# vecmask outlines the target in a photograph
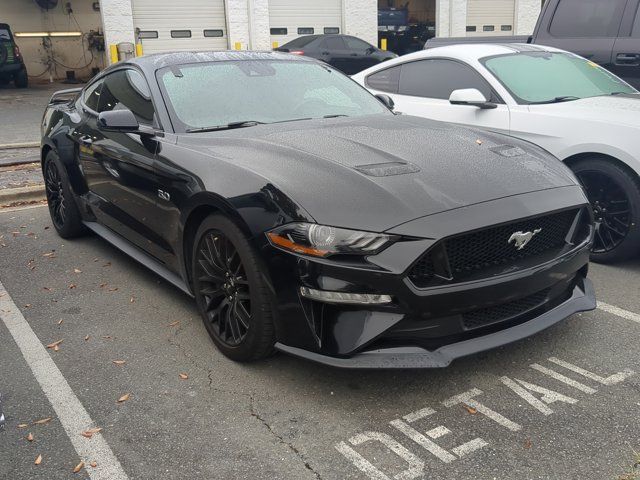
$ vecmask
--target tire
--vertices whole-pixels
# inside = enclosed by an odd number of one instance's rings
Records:
[[[264,269],[261,261],[245,235],[235,223],[220,214],[208,216],[201,224],[193,240],[192,261],[191,270],[193,279],[192,283],[198,308],[208,332],[218,349],[226,356],[234,361],[247,362],[266,358],[274,353],[275,333],[273,318],[273,304],[272,297],[263,276]]]
[[[19,72],[15,74],[14,79],[14,83],[17,88],[27,88],[28,86],[28,76],[26,68],[23,67]]]
[[[591,256],[591,260],[597,263],[613,263],[627,260],[636,256],[640,253],[640,182],[637,176],[612,161],[599,158],[591,158],[580,161],[571,167],[585,189],[590,202],[593,208],[596,221],[596,236]]]
[[[50,151],[47,155],[43,167],[43,171],[47,201],[52,222],[59,236],[66,239],[74,238],[82,235],[86,232],[86,228],[83,224],[80,212],[69,182],[66,170],[57,155],[54,151]]]

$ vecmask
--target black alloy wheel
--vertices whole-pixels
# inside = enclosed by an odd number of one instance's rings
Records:
[[[584,189],[593,209],[595,222],[595,231],[594,244],[592,248],[592,259],[597,262],[613,262],[627,259],[640,253],[640,230],[638,226],[640,210],[640,186],[637,179],[632,177],[630,173],[613,163],[605,160],[596,159],[581,162],[575,165],[573,169]]]
[[[46,197],[52,222],[58,234],[63,238],[73,238],[86,233],[86,229],[82,222],[82,218],[69,183],[67,174],[55,151],[50,151],[46,156],[43,168],[43,173],[45,184]]]
[[[56,229],[61,229],[64,225],[66,217],[66,206],[60,173],[56,164],[53,160],[46,163],[45,176],[46,195],[52,220]]]
[[[209,230],[201,240],[197,252],[197,260],[198,268],[196,272],[199,286],[199,295],[204,299],[206,316],[217,338],[225,344],[231,347],[238,346],[245,338],[250,327],[251,319],[251,303],[250,288],[245,271],[237,250],[231,242],[222,232]]]
[[[210,337],[222,353],[230,359],[243,362],[261,359],[273,354],[275,341],[275,330],[272,315],[274,304],[271,291],[267,286],[266,273],[261,260],[243,232],[233,221],[223,215],[212,214],[203,221],[195,235],[192,253],[191,270],[192,286],[198,308]]]

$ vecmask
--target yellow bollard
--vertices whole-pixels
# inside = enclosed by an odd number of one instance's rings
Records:
[[[386,51],[387,49],[387,40],[386,38],[382,38],[380,42],[381,46],[381,50]]]
[[[272,44],[272,47],[274,50],[278,48],[279,47],[279,43],[276,41],[275,40]]]
[[[144,56],[143,55],[143,48],[142,43],[136,43],[135,48],[136,53],[136,57]]]
[[[235,50],[241,50],[242,48],[242,43],[240,42],[235,42],[234,47]]]
[[[112,44],[109,46],[110,58],[110,63],[113,64],[118,62],[119,60],[117,46],[118,45]]]

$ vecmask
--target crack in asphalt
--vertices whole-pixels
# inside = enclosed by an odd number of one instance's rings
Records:
[[[288,442],[280,435],[273,428],[260,414],[255,407],[255,400],[253,395],[250,395],[250,414],[266,427],[267,430],[276,438],[278,442],[290,449],[301,461],[307,470],[314,474],[315,478],[319,480],[323,480],[321,476],[310,464],[305,458],[304,454],[297,449],[292,443]]]

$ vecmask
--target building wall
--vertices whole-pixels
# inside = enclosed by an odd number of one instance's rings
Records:
[[[466,36],[467,6],[467,0],[436,0],[436,34],[440,37],[453,37]],[[541,9],[541,0],[514,0],[515,4],[514,35],[527,35],[532,34]]]
[[[68,0],[59,4],[56,8],[47,11],[42,9],[32,0],[0,0],[0,19],[9,24],[13,32],[72,31],[81,31],[85,34],[92,30],[102,30],[100,14],[92,9],[93,0]],[[93,61],[87,47],[86,36],[82,37],[50,37],[52,55],[49,55],[48,49],[44,47],[42,38],[16,38],[16,42],[22,52],[29,75],[34,76],[39,75],[39,79],[48,80],[51,72],[52,78],[64,78],[66,70],[76,69],[76,77],[81,78],[89,77],[92,66],[103,66],[104,57],[97,54]],[[73,16],[66,14],[63,7],[68,1],[72,4]],[[53,63],[50,72],[48,71],[49,58],[53,58],[58,63]],[[37,81],[35,77],[31,80]]]
[[[376,45],[378,41],[377,28],[377,18],[378,0],[343,0],[343,33],[359,37],[373,45]]]

